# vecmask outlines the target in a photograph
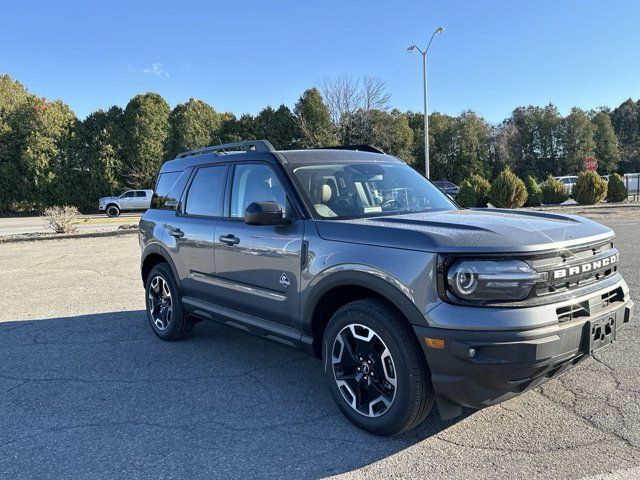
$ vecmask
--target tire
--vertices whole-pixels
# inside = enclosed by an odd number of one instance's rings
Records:
[[[152,268],[145,284],[146,313],[151,327],[154,333],[163,340],[170,341],[181,340],[191,332],[194,326],[193,320],[183,309],[180,292],[171,269],[167,263],[160,263]]]
[[[334,400],[344,415],[357,426],[373,434],[385,436],[401,434],[412,429],[424,421],[433,406],[434,395],[427,363],[413,332],[399,312],[385,301],[377,299],[367,299],[352,302],[340,308],[330,319],[323,338],[323,355],[326,379]],[[359,351],[364,360],[358,359]],[[363,339],[370,336],[369,342]]]
[[[119,216],[121,212],[118,206],[113,204],[107,206],[106,211],[107,216],[112,217],[117,217]]]

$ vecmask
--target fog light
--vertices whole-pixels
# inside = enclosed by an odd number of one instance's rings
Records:
[[[432,338],[428,337],[424,337],[424,340],[427,347],[437,349],[444,349],[445,347],[445,340],[443,339]]]
[[[468,356],[471,358],[475,358],[477,354],[477,349],[472,347],[468,349]]]

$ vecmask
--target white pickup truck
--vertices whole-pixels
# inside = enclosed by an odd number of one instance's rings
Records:
[[[153,190],[128,190],[117,196],[99,198],[99,211],[105,211],[109,217],[118,217],[122,211],[145,210],[149,208],[153,194]]]

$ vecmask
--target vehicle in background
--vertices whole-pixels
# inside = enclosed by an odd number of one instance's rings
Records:
[[[455,197],[459,192],[459,187],[453,183],[448,181],[433,181],[432,183],[437,187],[444,193],[451,197]]]
[[[128,190],[124,192],[119,196],[105,197],[99,199],[99,211],[105,211],[109,217],[118,217],[122,211],[145,210],[150,207],[153,191],[154,190]]]
[[[560,176],[555,178],[562,183],[567,191],[567,192],[570,196],[572,194],[572,190],[575,185],[577,181],[578,176]]]

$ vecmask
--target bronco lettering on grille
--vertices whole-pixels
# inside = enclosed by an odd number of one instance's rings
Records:
[[[612,265],[618,261],[619,257],[619,252],[603,259],[569,267],[558,269],[553,271],[553,278],[556,279],[575,276],[593,271],[596,271],[604,267]]]

